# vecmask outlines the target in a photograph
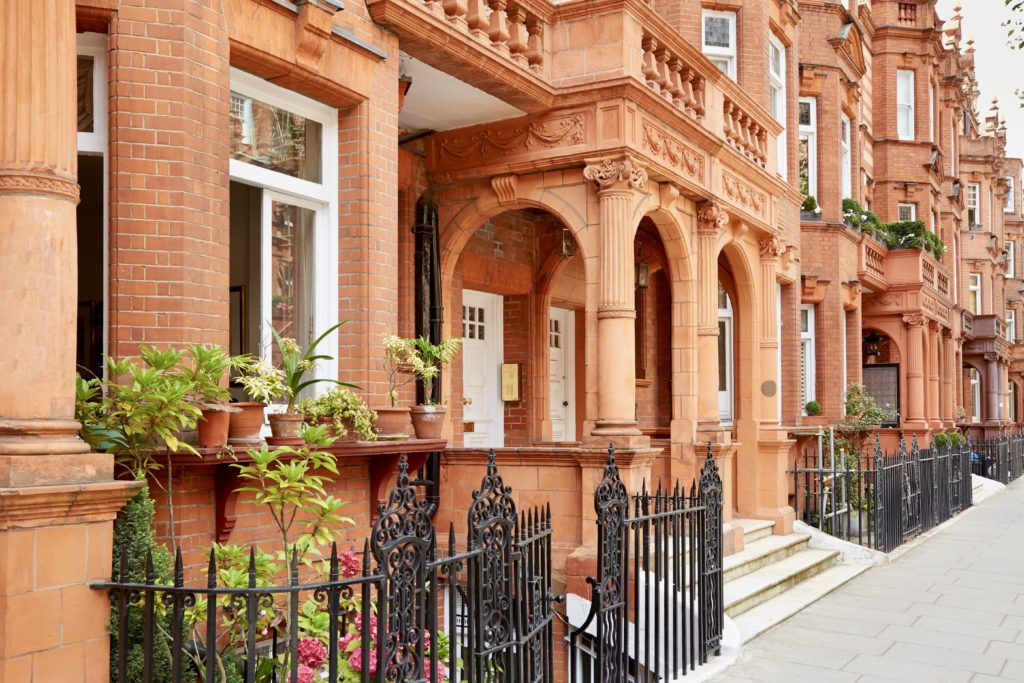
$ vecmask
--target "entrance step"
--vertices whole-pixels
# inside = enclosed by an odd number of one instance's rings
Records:
[[[800,583],[833,567],[840,552],[835,550],[811,549],[807,548],[725,583],[724,588],[725,613],[734,618],[783,593]]]
[[[777,624],[787,619],[869,569],[871,565],[837,565],[799,583],[791,588],[734,618],[734,622],[740,634],[741,642],[747,642]]]
[[[733,526],[741,528],[743,532],[745,544],[773,535],[774,522],[767,520],[745,519],[735,518],[732,521]]]
[[[744,550],[725,557],[723,563],[724,579],[727,583],[791,556],[806,549],[811,536],[807,534],[794,533],[786,536],[769,535],[752,541],[745,539]]]

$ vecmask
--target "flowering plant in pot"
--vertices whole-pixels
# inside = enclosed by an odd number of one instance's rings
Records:
[[[252,445],[261,442],[260,434],[264,421],[264,410],[268,404],[285,394],[287,390],[284,374],[265,359],[246,357],[238,362],[237,366],[240,371],[238,381],[252,401],[234,404],[240,411],[231,415],[229,427],[229,443],[237,445]]]
[[[374,409],[378,416],[376,424],[379,440],[399,440],[408,438],[411,432],[410,407],[398,405],[398,391],[416,378],[409,361],[410,347],[409,341],[392,334],[385,334],[382,339],[385,353],[383,366],[389,384],[388,405]]]
[[[324,339],[347,321],[341,321],[327,329],[311,344],[304,351],[294,339],[283,337],[275,330],[271,329],[280,360],[280,370],[283,374],[285,390],[280,398],[287,399],[287,404],[283,412],[269,415],[269,421],[274,438],[294,440],[299,436],[298,430],[304,419],[303,414],[297,410],[297,404],[303,391],[316,384],[323,382],[336,384],[342,387],[360,388],[333,378],[319,378],[310,376],[318,361],[331,360],[331,356],[317,353],[317,348]]]
[[[226,372],[237,364],[237,360],[226,353],[221,347],[214,345],[189,344],[186,355],[191,364],[182,367],[182,371],[191,387],[187,399],[203,412],[197,424],[200,446],[207,448],[221,448],[227,444],[229,430],[230,414],[241,410],[230,404],[230,393],[222,384]]]
[[[330,425],[334,435],[340,442],[353,442],[359,440],[371,441],[376,439],[373,423],[377,416],[360,397],[345,386],[336,386],[321,396],[300,402],[297,406],[298,411],[302,414],[307,422]]]
[[[434,380],[438,376],[443,365],[451,362],[460,349],[462,340],[458,338],[449,338],[435,344],[423,337],[405,340],[408,351],[406,358],[414,373],[423,385],[423,403],[415,406],[411,409],[413,425],[417,438],[424,439],[438,439],[441,435],[446,408],[435,403],[433,399]]]

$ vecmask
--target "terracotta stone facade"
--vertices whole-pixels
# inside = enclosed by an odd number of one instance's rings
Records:
[[[863,381],[898,408],[898,427],[921,437],[960,427],[985,436],[1007,430],[1021,415],[1022,246],[1021,161],[1005,157],[1005,130],[997,110],[979,117],[972,45],[961,38],[958,16],[939,19],[931,2],[793,0],[517,3],[476,0],[372,0],[365,4],[324,0],[13,0],[0,7],[0,45],[21,45],[0,70],[0,120],[17,122],[17,135],[0,135],[1,344],[10,349],[34,348],[31,362],[9,354],[0,402],[0,577],[0,679],[13,680],[100,680],[106,667],[105,602],[83,586],[108,574],[111,519],[132,488],[116,479],[109,457],[85,453],[73,420],[73,362],[95,368],[101,353],[130,356],[143,344],[217,343],[237,352],[264,353],[272,324],[307,342],[338,320],[349,321],[326,341],[336,359],[319,370],[357,384],[370,405],[383,405],[387,395],[382,334],[461,336],[467,345],[439,382],[448,448],[440,459],[438,525],[463,533],[465,506],[491,447],[522,505],[552,504],[557,589],[582,592],[597,548],[593,495],[608,444],[615,444],[626,487],[692,480],[709,442],[724,479],[726,547],[742,548],[736,517],[771,519],[779,535],[793,528],[789,465],[816,428],[842,420],[845,387]],[[241,497],[229,531],[217,522],[217,464],[176,468],[176,520],[192,577],[202,570],[203,549],[216,539],[248,544],[270,538],[265,515]],[[889,221],[916,218],[944,242],[938,254],[879,241],[854,227],[845,198]],[[332,492],[349,501],[356,546],[371,520],[370,464],[356,457]],[[82,562],[53,569],[54,549],[74,546]],[[31,629],[13,628],[26,609],[47,616]],[[874,365],[895,368],[881,388]],[[821,211],[800,211],[810,193]],[[503,388],[502,367],[518,382]],[[813,398],[821,416],[805,414]]]

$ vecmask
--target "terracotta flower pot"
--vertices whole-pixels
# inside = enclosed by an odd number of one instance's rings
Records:
[[[267,415],[270,424],[270,428],[273,436],[277,438],[282,438],[293,439],[300,438],[299,433],[299,428],[304,421],[304,416],[298,413],[277,413]]]
[[[412,432],[412,425],[410,419],[410,407],[405,406],[401,407],[386,407],[374,409],[377,414],[377,419],[374,424],[378,434],[378,439],[385,440],[398,440],[408,438]]]
[[[342,425],[346,431],[345,435],[337,438],[333,444],[348,444],[357,442],[359,439],[350,420],[341,420]],[[334,426],[334,420],[330,417],[324,416],[318,418],[318,422],[323,425],[330,425],[329,433],[337,437],[337,431]]]
[[[228,442],[233,445],[251,445],[261,443],[260,433],[263,425],[265,404],[257,402],[240,402],[231,405],[241,410],[230,414],[230,420]]]
[[[419,439],[440,439],[447,410],[445,406],[427,405],[415,405],[410,410],[415,436]]]
[[[205,409],[197,423],[198,438],[199,446],[203,448],[221,448],[227,444],[232,413],[224,410],[214,409]]]

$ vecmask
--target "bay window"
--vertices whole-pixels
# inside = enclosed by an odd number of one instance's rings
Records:
[[[901,69],[896,71],[897,117],[897,131],[899,140],[913,140],[915,136],[914,105],[915,72]]]

